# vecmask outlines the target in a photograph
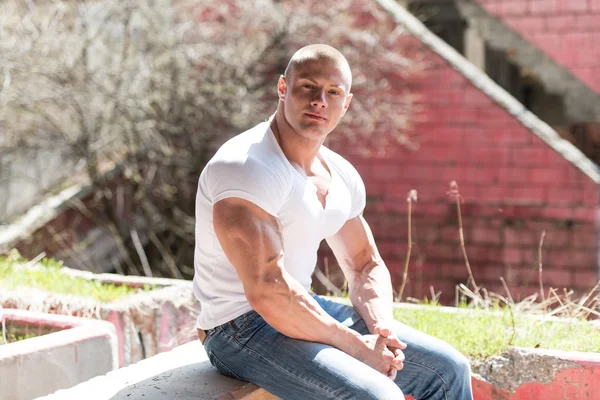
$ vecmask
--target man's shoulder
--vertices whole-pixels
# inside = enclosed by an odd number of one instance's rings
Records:
[[[267,123],[262,122],[257,125],[245,131],[234,136],[221,145],[212,158],[211,161],[218,161],[222,159],[232,159],[239,158],[244,159],[250,155],[252,157],[252,149],[257,146],[265,146],[264,139],[269,128]]]
[[[244,180],[257,184],[261,181],[275,183],[289,181],[288,172],[280,156],[274,148],[269,136],[269,124],[264,122],[232,138],[223,144],[208,163],[203,172],[204,177],[211,181],[224,179],[239,182]]]

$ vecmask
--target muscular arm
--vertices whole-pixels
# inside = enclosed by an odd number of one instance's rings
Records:
[[[375,244],[372,233],[366,221],[361,215],[346,222],[337,234],[327,239],[329,245],[348,280],[350,298],[354,307],[364,320],[371,333],[374,333],[375,324],[393,320],[392,306],[393,296],[390,274],[381,257]]]
[[[213,221],[216,234],[227,257],[235,268],[243,284],[246,297],[252,308],[262,316],[272,327],[289,337],[328,344],[358,358],[355,351],[363,344],[358,333],[340,324],[326,313],[299,282],[287,273],[283,265],[284,254],[280,224],[277,219],[253,203],[237,198],[227,198],[216,203],[213,207]]]

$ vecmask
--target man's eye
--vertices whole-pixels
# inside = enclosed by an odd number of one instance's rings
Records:
[[[309,84],[306,84],[302,86],[306,88],[309,89],[314,89],[314,86]]]
[[[335,95],[339,95],[340,94],[339,92],[335,90],[331,90],[330,93],[331,94]]]

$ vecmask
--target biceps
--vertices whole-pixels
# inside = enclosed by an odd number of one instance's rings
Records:
[[[245,287],[250,287],[262,281],[272,279],[272,276],[280,272],[279,263],[283,256],[283,249],[279,223],[277,219],[257,206],[245,200],[235,198],[227,198],[216,203],[213,207],[213,221],[216,235],[227,258],[235,268]]]

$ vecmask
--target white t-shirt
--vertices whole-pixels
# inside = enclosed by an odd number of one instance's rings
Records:
[[[293,167],[284,154],[273,134],[268,122],[263,122],[251,129],[232,138],[223,145],[205,167],[200,176],[196,200],[195,255],[194,293],[200,303],[200,313],[197,320],[197,328],[209,329],[229,321],[251,310],[236,270],[226,257],[214,231],[212,207],[216,202],[229,197],[236,197],[250,201],[279,219],[282,229],[285,269],[309,291],[311,283],[311,276],[316,266],[318,248],[322,240],[337,233],[346,221],[361,214],[365,206],[366,199],[364,183],[355,168],[341,156],[322,146],[319,152],[329,168],[332,177],[324,209],[318,198],[314,184],[309,181],[302,171]]]

